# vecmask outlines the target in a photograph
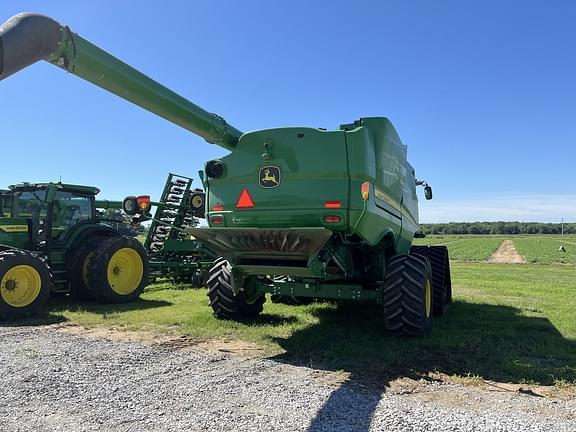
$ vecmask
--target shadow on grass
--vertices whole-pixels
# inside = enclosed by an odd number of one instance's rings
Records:
[[[104,304],[93,302],[80,302],[71,300],[65,297],[50,299],[48,306],[48,311],[54,313],[60,313],[63,311],[70,310],[82,312],[87,312],[105,315],[137,310],[143,310],[168,306],[172,305],[172,302],[161,300],[151,300],[139,299],[135,301],[126,303]]]
[[[525,316],[515,307],[455,302],[445,317],[434,320],[434,329],[431,337],[416,339],[387,336],[381,324],[379,308],[374,305],[346,305],[339,307],[323,304],[312,306],[312,313],[319,319],[319,323],[294,333],[290,337],[275,339],[287,352],[274,358],[279,361],[326,370],[350,372],[350,378],[340,388],[333,392],[309,427],[308,431],[325,430],[335,427],[340,430],[365,431],[369,429],[373,413],[380,399],[378,392],[364,394],[357,383],[377,383],[383,392],[390,381],[403,377],[431,380],[430,373],[438,373],[520,384],[525,383],[548,385],[561,381],[576,383],[576,342],[564,338],[547,318],[534,311],[534,316]],[[352,406],[357,415],[350,426],[338,421],[343,401]]]
[[[149,300],[139,299],[133,302],[116,304],[102,304],[91,302],[80,302],[73,300],[66,296],[50,298],[45,311],[33,317],[20,319],[15,321],[3,322],[0,323],[0,327],[38,326],[62,323],[68,319],[62,314],[67,311],[88,312],[102,315],[103,316],[115,314],[128,311],[139,310],[162,307],[171,305],[172,303],[165,301]]]
[[[255,317],[248,318],[244,320],[240,319],[237,322],[250,326],[254,327],[265,326],[278,326],[295,323],[299,320],[295,317],[291,316],[282,316],[273,314],[263,313]]]

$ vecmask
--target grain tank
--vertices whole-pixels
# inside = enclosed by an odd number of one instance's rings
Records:
[[[424,184],[426,197],[431,199],[431,189],[426,183],[417,181],[414,170],[407,160],[407,150],[390,121],[383,117],[364,118],[341,125],[334,130],[305,127],[287,127],[241,132],[219,116],[208,112],[107,53],[48,17],[32,14],[18,14],[0,27],[0,80],[39,60],[45,60],[146,109],[228,150],[228,155],[207,162],[201,175],[206,192],[206,216],[209,227],[192,228],[190,232],[220,256],[211,269],[207,284],[210,303],[216,316],[231,319],[245,319],[261,313],[268,292],[276,298],[372,301],[381,305],[384,325],[391,333],[403,335],[423,335],[430,332],[432,314],[442,315],[451,301],[450,275],[447,250],[442,247],[411,247],[418,224],[417,185]]]

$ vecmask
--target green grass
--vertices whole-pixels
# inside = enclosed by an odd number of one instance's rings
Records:
[[[465,261],[472,262],[485,261],[495,252],[506,237],[496,236],[431,236],[420,239],[415,239],[414,245],[442,245],[447,246],[449,253],[451,259],[455,261]]]
[[[513,241],[517,252],[526,257],[527,261],[533,263],[543,263],[547,264],[554,263],[558,263],[576,265],[576,238],[569,237],[562,239],[558,236],[534,236],[532,237],[526,237],[514,238]],[[559,251],[560,244],[565,246],[565,252]]]
[[[322,303],[296,307],[266,303],[263,315],[250,322],[233,322],[214,319],[207,304],[205,290],[190,290],[174,289],[167,284],[153,286],[144,293],[141,301],[123,305],[72,304],[63,299],[54,299],[47,319],[66,320],[84,326],[110,326],[178,335],[186,334],[198,339],[224,339],[254,342],[265,350],[268,356],[284,361],[320,368],[349,371],[358,378],[368,375],[381,377],[414,376],[435,372],[459,376],[471,376],[507,382],[544,384],[565,383],[576,384],[576,281],[573,268],[567,266],[507,265],[456,263],[452,267],[455,302],[445,317],[435,320],[433,336],[422,339],[398,339],[384,334],[379,306],[344,305]]]

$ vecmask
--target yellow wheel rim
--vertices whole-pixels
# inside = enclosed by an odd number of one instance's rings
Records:
[[[42,285],[41,277],[39,273],[34,267],[27,265],[17,265],[8,270],[3,277],[0,283],[0,292],[3,300],[9,305],[16,308],[26,307],[35,301],[40,293]]]
[[[429,279],[426,280],[425,293],[425,297],[426,317],[429,317],[431,313],[431,303],[432,297],[431,288],[431,284]]]
[[[107,273],[108,282],[112,290],[118,294],[122,295],[126,295],[130,294],[136,290],[142,281],[144,270],[143,262],[137,251],[131,248],[121,248],[113,254],[108,264]]]

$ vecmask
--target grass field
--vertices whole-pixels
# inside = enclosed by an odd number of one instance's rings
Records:
[[[199,340],[213,339],[240,340],[256,343],[269,356],[280,360],[324,369],[348,371],[354,376],[377,376],[385,379],[400,376],[420,376],[431,372],[517,383],[576,385],[576,280],[573,267],[567,266],[519,265],[502,265],[471,263],[455,263],[452,267],[455,301],[446,317],[435,320],[433,336],[423,339],[399,339],[385,335],[379,308],[375,305],[368,306],[321,303],[296,307],[266,303],[264,313],[254,321],[242,323],[218,320],[213,317],[207,303],[205,290],[191,290],[175,289],[168,284],[151,286],[138,303],[122,305],[71,304],[64,299],[53,299],[47,321],[66,320],[84,326],[107,326],[177,335],[184,334]]]
[[[553,264],[563,264],[576,265],[576,236],[566,236],[562,239],[559,235],[511,235],[507,236],[499,235],[492,236],[472,235],[434,235],[419,239],[415,239],[414,243],[418,245],[443,245],[448,247],[450,258],[455,261],[478,262],[486,261],[495,251],[503,240],[512,240],[517,252],[525,257],[528,263]],[[560,244],[565,246],[565,252],[559,251]]]
[[[414,244],[419,245],[443,245],[448,247],[451,260],[464,261],[485,261],[495,252],[502,242],[503,237],[460,236],[431,236],[421,239],[416,239]]]
[[[576,264],[576,239],[572,238],[562,239],[556,236],[554,237],[536,236],[534,237],[522,237],[513,239],[517,252],[526,257],[527,262],[551,264],[549,263]],[[564,246],[565,251],[559,251],[560,244]]]

